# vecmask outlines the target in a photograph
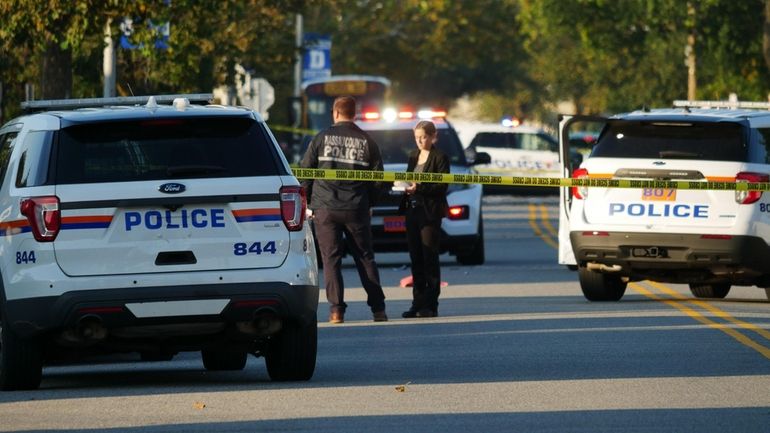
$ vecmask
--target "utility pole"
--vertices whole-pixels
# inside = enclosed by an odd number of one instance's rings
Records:
[[[114,40],[111,34],[111,23],[112,19],[108,18],[105,26],[104,35],[103,66],[104,83],[103,84],[103,97],[112,97],[116,96],[116,64],[115,45]]]
[[[696,100],[696,91],[697,87],[696,72],[696,54],[695,50],[696,34],[696,10],[695,3],[687,1],[687,26],[688,32],[687,39],[687,43],[685,47],[685,64],[688,69],[688,86],[687,95],[688,100]]]
[[[294,76],[294,89],[293,96],[298,98],[300,95],[302,59],[302,51],[301,51],[303,40],[303,16],[300,14],[296,14],[296,28],[295,32],[296,36],[295,42],[296,52]]]

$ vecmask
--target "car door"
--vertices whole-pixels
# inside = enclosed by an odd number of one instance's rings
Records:
[[[570,138],[579,131],[594,130],[602,130],[608,118],[600,116],[578,115],[561,115],[559,121],[559,157],[560,173],[562,178],[571,178],[574,170],[578,167],[570,145]],[[569,225],[571,201],[570,187],[561,187],[559,193],[559,221],[558,264],[566,265],[572,269],[577,269],[577,265],[570,240],[569,233]]]

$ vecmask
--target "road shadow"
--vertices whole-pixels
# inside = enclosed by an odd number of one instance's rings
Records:
[[[389,433],[414,433],[437,432],[451,433],[484,432],[513,432],[608,433],[631,431],[638,433],[655,433],[669,431],[680,433],[723,433],[728,431],[755,432],[765,431],[768,423],[768,408],[709,408],[705,409],[653,409],[529,412],[491,412],[459,414],[432,413],[413,415],[399,415],[328,417],[317,417],[294,419],[264,420],[230,422],[171,424],[124,428],[103,428],[66,430],[70,433],[102,432],[107,433],[237,432],[336,433],[348,432]],[[25,433],[49,433],[61,430],[24,430]]]

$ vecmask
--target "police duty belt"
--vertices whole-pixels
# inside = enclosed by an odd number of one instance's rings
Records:
[[[748,182],[744,181],[734,182],[725,181],[663,180],[645,180],[594,178],[573,178],[512,176],[473,174],[430,173],[356,170],[292,168],[294,174],[298,179],[317,180],[393,182],[395,181],[458,184],[478,184],[496,186],[529,187],[558,187],[621,188],[700,190],[749,191],[770,191],[770,183],[764,182]]]

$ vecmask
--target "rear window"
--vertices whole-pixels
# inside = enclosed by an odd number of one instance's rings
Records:
[[[410,129],[403,129],[399,130],[368,130],[366,131],[378,145],[382,155],[383,163],[387,164],[392,163],[407,163],[408,159],[408,155],[412,150],[417,149],[414,137],[414,132]],[[437,130],[438,137],[437,147],[449,157],[451,164],[460,165],[467,165],[462,146],[456,134],[453,130],[446,128],[441,128]]]
[[[590,156],[592,157],[663,159],[690,159],[744,162],[747,158],[747,149],[744,144],[743,129],[740,124],[732,123],[663,122],[615,121],[609,123],[601,135]]]
[[[59,137],[55,173],[56,182],[61,184],[115,182],[205,177],[214,178],[258,176],[285,174],[274,147],[258,122],[248,118],[188,118],[151,119],[85,124],[68,127],[62,130]]]

